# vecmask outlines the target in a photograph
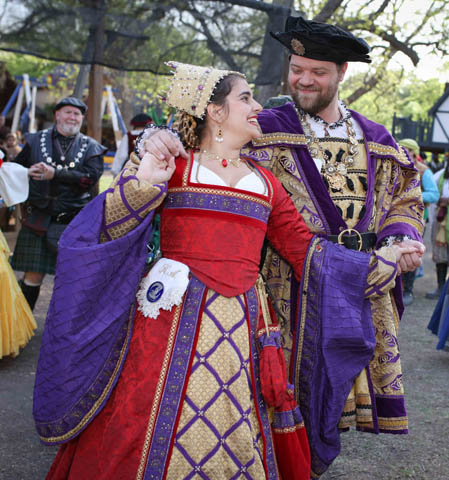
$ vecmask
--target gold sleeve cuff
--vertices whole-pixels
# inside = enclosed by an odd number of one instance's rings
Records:
[[[105,215],[104,224],[107,235],[102,233],[102,241],[106,241],[108,236],[113,240],[121,237],[136,227],[149,213],[157,208],[163,201],[166,194],[163,190],[163,185],[153,185],[143,180],[139,180],[135,175],[138,167],[131,159],[127,164],[122,172],[114,181],[110,188],[113,190],[106,194],[105,205]]]

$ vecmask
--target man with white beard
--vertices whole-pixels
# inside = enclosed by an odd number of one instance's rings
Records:
[[[88,107],[80,100],[74,97],[68,97],[61,100],[54,108],[54,125],[50,128],[28,135],[26,144],[14,161],[29,169],[30,191],[23,213],[22,225],[11,262],[13,269],[25,272],[19,283],[32,310],[39,295],[40,287],[45,274],[54,274],[56,262],[57,242],[65,227],[91,199],[90,190],[98,181],[103,172],[103,158],[106,148],[93,139],[79,132]]]

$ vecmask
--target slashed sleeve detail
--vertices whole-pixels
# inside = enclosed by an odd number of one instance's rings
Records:
[[[404,168],[399,165],[394,164],[392,169],[390,181],[387,191],[393,191],[391,204],[388,209],[383,208],[384,212],[381,228],[379,233],[382,238],[392,235],[404,234],[409,236],[415,240],[422,241],[421,236],[423,229],[423,220],[424,206],[422,200],[421,185],[418,172],[412,169]]]
[[[278,180],[273,177],[274,194],[273,201],[273,209],[269,219],[268,225],[267,238],[274,247],[280,254],[293,268],[297,279],[300,280],[307,250],[313,235],[282,186]]]
[[[367,298],[375,298],[387,294],[395,285],[397,273],[397,268],[396,257],[392,247],[385,246],[377,250],[373,251],[370,257],[369,270],[367,281],[367,286],[365,292]]]

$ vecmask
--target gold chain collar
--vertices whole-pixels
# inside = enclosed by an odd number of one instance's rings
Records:
[[[314,158],[323,159],[323,164],[321,171],[331,187],[339,190],[345,185],[345,178],[348,172],[348,168],[351,168],[354,164],[355,158],[359,151],[358,146],[358,142],[352,122],[350,118],[346,118],[344,121],[347,129],[349,145],[347,154],[342,163],[333,161],[324,151],[322,146],[316,136],[308,120],[305,112],[299,111],[299,117],[305,134],[306,142],[310,153]]]

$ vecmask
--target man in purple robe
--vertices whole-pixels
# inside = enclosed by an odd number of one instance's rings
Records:
[[[370,62],[368,46],[365,41],[335,26],[289,17],[284,32],[272,33],[290,52],[289,85],[293,102],[260,112],[258,119],[263,135],[249,146],[244,154],[275,172],[310,228],[318,236],[342,245],[340,252],[331,252],[318,242],[310,248],[301,285],[296,283],[290,267],[270,245],[267,249],[263,273],[284,329],[283,340],[291,379],[307,428],[312,457],[312,473],[317,477],[327,469],[340,450],[339,433],[353,426],[360,430],[376,433],[407,433],[408,429],[397,335],[398,324],[403,310],[400,274],[419,267],[424,247],[421,242],[423,207],[418,174],[408,156],[384,127],[349,109],[339,100],[338,89],[350,61]],[[178,156],[183,147],[166,131],[154,133],[147,142],[147,150],[162,156]],[[397,265],[389,247],[394,244],[413,245],[416,252],[408,254]],[[360,270],[351,271],[360,251],[369,257],[368,273],[364,276]],[[369,343],[371,334],[375,340],[372,355],[362,352],[357,339],[364,338]],[[366,318],[370,318],[375,331],[366,331]],[[364,283],[364,298],[354,286]],[[347,282],[341,278],[345,270]]]

